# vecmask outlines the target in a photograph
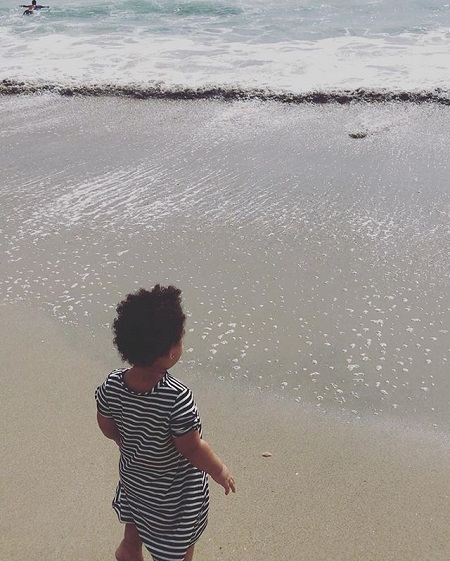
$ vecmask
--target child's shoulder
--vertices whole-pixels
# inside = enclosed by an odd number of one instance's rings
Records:
[[[109,395],[121,389],[122,383],[122,376],[124,371],[126,371],[126,368],[121,368],[119,369],[115,369],[111,371],[104,381],[97,387],[95,393],[96,399],[106,398]]]
[[[177,393],[192,393],[192,392],[189,387],[180,380],[176,378],[168,373],[167,373],[164,380],[166,387],[170,388],[171,389]]]
[[[123,374],[128,368],[116,368],[109,373],[104,382],[104,384],[108,384],[118,382],[122,380]]]

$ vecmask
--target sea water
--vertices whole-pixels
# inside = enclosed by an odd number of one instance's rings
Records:
[[[316,0],[49,0],[51,6],[31,16],[22,16],[23,9],[9,0],[0,0],[0,79],[38,83],[79,86],[88,84],[157,87],[162,91],[184,88],[220,88],[249,91],[256,90],[294,93],[365,88],[380,90],[433,91],[437,88],[448,90],[450,81],[450,5],[446,0],[339,0],[328,2]]]

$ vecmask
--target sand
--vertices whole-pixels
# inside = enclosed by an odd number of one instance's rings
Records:
[[[343,560],[447,560],[450,549],[448,534],[450,476],[448,466],[450,451],[440,440],[425,440],[419,435],[409,435],[399,441],[398,434],[368,426],[332,422],[326,418],[287,408],[285,404],[264,397],[226,392],[212,380],[188,380],[195,393],[202,414],[206,438],[232,469],[239,485],[236,495],[225,497],[217,486],[213,486],[210,525],[197,546],[197,560]],[[10,561],[25,560],[89,559],[93,561],[112,559],[121,529],[110,506],[117,478],[117,450],[96,428],[93,390],[110,366],[77,342],[77,335],[38,311],[17,304],[1,308],[2,358],[2,437],[1,476],[2,487],[1,558]],[[262,457],[267,450],[272,456]],[[176,367],[174,373],[183,376]]]
[[[109,327],[115,304],[127,290],[159,282],[173,282],[182,287],[189,316],[184,356],[172,372],[193,388],[202,415],[205,437],[233,471],[238,483],[237,495],[226,497],[213,485],[210,523],[196,550],[196,561],[331,560],[449,560],[449,482],[448,294],[448,171],[445,158],[449,115],[445,108],[415,107],[292,108],[266,104],[166,103],[45,97],[0,99],[3,150],[0,156],[3,258],[0,276],[2,359],[0,369],[2,426],[0,560],[111,560],[122,531],[110,506],[117,478],[117,449],[96,429],[93,390],[119,362],[111,345]],[[357,140],[348,136],[363,129],[369,136]]]

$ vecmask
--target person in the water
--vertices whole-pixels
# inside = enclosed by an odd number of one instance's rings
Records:
[[[41,9],[45,8],[49,8],[49,6],[39,5],[37,5],[37,0],[32,0],[32,3],[28,5],[22,5],[19,7],[23,7],[27,8],[23,13],[23,15],[30,15],[34,12]]]

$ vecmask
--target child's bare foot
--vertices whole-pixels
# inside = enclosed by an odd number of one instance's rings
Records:
[[[117,549],[115,555],[117,561],[144,561],[141,548],[137,550],[129,546],[131,545],[124,540],[123,540]]]

